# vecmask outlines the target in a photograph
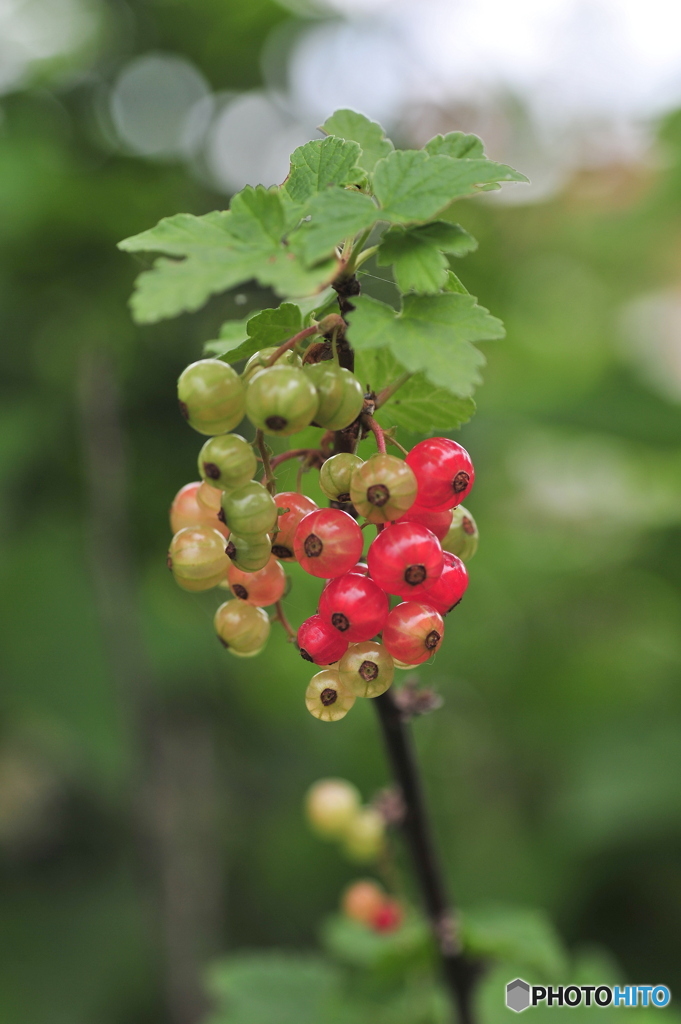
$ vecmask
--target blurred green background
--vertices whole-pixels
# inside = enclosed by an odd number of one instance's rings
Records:
[[[305,28],[306,18],[267,0],[130,0],[99,5],[54,4],[55,27],[73,35],[29,61],[0,102],[0,624],[0,1021],[15,1024],[188,1024],[203,1018],[201,971],[215,955],[234,948],[314,946],[319,925],[357,869],[310,835],[302,816],[303,792],[319,776],[339,775],[356,782],[367,800],[388,778],[372,706],[365,701],[338,727],[308,717],[301,702],[309,671],[276,631],[264,656],[252,662],[232,659],[216,645],[210,624],[216,596],[196,597],[177,590],[165,568],[168,504],[179,487],[193,478],[200,440],[176,414],[174,380],[223,320],[261,305],[256,293],[216,299],[199,315],[141,330],[132,326],[126,303],[138,265],[115,249],[116,242],[181,209],[198,213],[226,205],[235,170],[220,176],[193,138],[234,96],[276,81],[289,39]],[[480,240],[480,250],[459,267],[466,286],[507,325],[508,340],[486,346],[488,364],[477,417],[457,435],[474,457],[479,481],[469,503],[482,537],[466,601],[451,619],[447,645],[421,678],[441,690],[445,708],[414,725],[451,889],[465,908],[492,901],[545,909],[570,947],[594,944],[608,948],[630,980],[681,986],[681,701],[678,684],[681,661],[681,117],[668,115],[647,158],[573,171],[546,199],[505,205],[485,200],[461,205],[461,223]],[[180,142],[164,139],[162,118],[125,128],[137,94],[120,76],[137,54],[179,57],[196,116]],[[288,609],[296,625],[310,612],[318,586],[296,574]],[[470,127],[470,111],[439,108],[433,131]],[[286,150],[314,133],[285,113]],[[409,118],[392,125],[397,141],[414,144]]]

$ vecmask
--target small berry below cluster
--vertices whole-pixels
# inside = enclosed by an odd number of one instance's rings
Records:
[[[478,533],[474,518],[462,505],[474,483],[474,467],[464,447],[447,437],[433,437],[416,444],[403,458],[386,452],[386,436],[373,418],[375,395],[366,393],[353,373],[338,364],[336,349],[328,341],[306,348],[289,343],[254,354],[241,375],[221,359],[204,359],[187,366],[177,383],[181,413],[193,428],[207,437],[198,455],[199,480],[181,487],[169,511],[173,535],[167,562],[179,586],[193,592],[219,587],[231,593],[214,614],[215,631],[224,648],[237,657],[254,657],[265,647],[273,620],[281,623],[305,660],[318,667],[305,690],[305,703],[312,716],[326,722],[342,720],[358,698],[379,698],[393,683],[395,671],[422,664],[432,658],[443,642],[446,617],[461,600],[469,583],[465,563],[477,550]],[[324,582],[316,611],[296,629],[289,624],[282,605],[289,583],[283,564],[297,562],[308,574]],[[318,468],[320,488],[332,505],[321,508],[300,490],[276,492],[276,465],[287,458],[299,458],[302,468]],[[376,819],[371,809],[355,814],[344,842],[360,856],[375,843]],[[323,431],[318,448],[293,449],[273,457],[264,435],[287,437],[311,425]],[[365,460],[353,451],[333,452],[338,435],[350,449],[371,432],[376,436],[378,452]],[[253,442],[232,431],[247,417],[256,433]],[[324,350],[318,361],[309,357]]]

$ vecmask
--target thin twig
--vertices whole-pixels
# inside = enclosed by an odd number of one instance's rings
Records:
[[[283,462],[293,458],[308,457],[312,454],[318,455],[323,459],[323,453],[317,449],[311,448],[301,448],[297,449],[291,449],[275,456],[270,460],[270,464],[273,470]]]
[[[364,423],[367,425],[374,434],[379,453],[384,454],[386,453],[386,444],[383,430],[373,417],[370,415],[365,413],[362,418]]]
[[[265,474],[266,485],[271,494],[276,493],[276,480],[273,473],[272,466],[263,433],[260,429],[256,429],[256,441],[260,454]]]
[[[295,640],[297,634],[289,622],[284,611],[281,600],[275,603],[276,613],[272,620],[280,623],[285,630],[291,642]]]
[[[390,399],[394,393],[408,381],[413,375],[411,372],[405,372],[391,384],[382,389],[377,395],[376,398],[375,408],[378,409]]]
[[[320,321],[302,330],[287,340],[274,351],[265,364],[266,368],[271,366],[287,351],[306,338],[316,334],[323,335],[334,329],[345,328],[345,323],[338,314],[330,314]]]

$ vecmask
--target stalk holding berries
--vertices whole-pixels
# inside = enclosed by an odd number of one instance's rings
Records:
[[[211,294],[254,280],[282,297],[281,305],[223,325],[220,338],[206,344],[205,356],[184,369],[177,384],[180,410],[190,426],[207,438],[197,458],[200,480],[183,486],[171,505],[172,537],[167,562],[178,585],[191,592],[220,587],[233,595],[216,609],[214,624],[219,641],[234,657],[253,658],[264,649],[273,623],[282,626],[305,660],[319,667],[304,691],[307,710],[324,723],[343,719],[358,699],[374,699],[405,805],[404,824],[452,994],[463,1022],[472,1020],[472,988],[477,969],[462,951],[431,843],[416,769],[398,703],[390,696],[396,672],[425,663],[436,655],[445,638],[445,619],[463,598],[468,584],[467,562],[477,551],[476,522],[464,506],[476,478],[472,462],[463,446],[446,436],[426,437],[407,452],[395,438],[397,428],[433,434],[452,431],[474,414],[473,394],[484,359],[473,343],[503,336],[503,326],[471,297],[450,266],[478,244],[452,217],[455,201],[524,176],[487,158],[478,137],[456,132],[430,140],[422,150],[396,150],[379,126],[352,111],[338,111],[323,126],[324,137],[294,151],[288,178],[277,188],[247,187],[231,199],[230,210],[197,217],[178,215],[120,244],[125,250],[165,253],[140,276],[131,306],[138,322],[151,322],[200,307]],[[316,612],[292,627],[285,608],[286,578],[283,563],[294,561],[323,583]],[[370,260],[391,269],[402,302],[398,310],[363,293],[364,265]],[[303,470],[319,471],[319,486],[331,505],[323,509],[302,492]],[[277,490],[277,466],[289,459],[300,464],[296,491]],[[296,447],[295,434],[317,427],[317,444]],[[358,444],[373,434],[377,452],[365,460],[358,455]],[[273,438],[291,438],[291,447],[275,455],[267,442]]]

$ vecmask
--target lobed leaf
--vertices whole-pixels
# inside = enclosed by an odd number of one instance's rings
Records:
[[[291,248],[302,256],[306,263],[311,264],[333,253],[335,248],[346,238],[354,235],[373,225],[378,217],[377,207],[369,196],[351,189],[331,189],[313,197],[305,207],[305,212],[309,217],[290,237]]]
[[[435,387],[429,382],[423,373],[417,373],[398,389],[392,397],[376,413],[377,420],[383,427],[398,426],[415,433],[449,432],[457,429],[474,415],[476,406],[472,398],[460,398],[445,388]],[[377,392],[396,381],[405,370],[387,347],[362,351],[355,353],[355,373],[363,385]]]
[[[445,253],[462,256],[478,247],[476,240],[461,227],[441,221],[405,230],[400,227],[391,228],[383,237],[378,252],[377,263],[382,266],[392,264],[395,281],[402,292],[435,293],[446,287],[448,279],[449,265]]]
[[[348,337],[355,350],[389,347],[398,361],[408,370],[415,373],[423,372],[429,381],[437,387],[444,388],[460,398],[468,398],[481,381],[479,370],[486,360],[472,343],[504,337],[503,324],[477,303],[473,296],[450,292],[431,296],[405,295],[401,312],[368,296],[359,296],[355,301],[356,308],[349,316]]]
[[[135,319],[141,322],[153,322],[186,311],[195,311],[213,294],[254,279],[283,296],[307,296],[319,291],[333,279],[338,266],[338,260],[330,259],[309,269],[296,253],[282,243],[287,229],[287,216],[281,196],[276,189],[247,187],[231,199],[230,213],[214,213],[201,217],[181,215],[161,221],[155,228],[120,243],[120,247],[129,251],[154,251],[185,258],[177,261],[160,258],[151,269],[139,275],[131,302]]]
[[[431,220],[455,199],[476,193],[476,186],[490,182],[509,181],[528,181],[525,177],[508,166],[483,159],[457,159],[444,155],[431,155],[423,150],[404,150],[393,152],[376,165],[373,182],[374,192],[381,205],[381,218],[397,224]]]
[[[326,134],[357,142],[361,148],[361,154],[357,162],[367,173],[372,173],[378,160],[388,155],[394,148],[393,143],[387,138],[383,129],[379,124],[370,120],[360,113],[347,109],[340,109],[330,116],[321,128]]]
[[[208,1020],[213,1024],[300,1024],[317,1024],[328,1019],[328,1014],[335,1004],[340,984],[339,970],[319,957],[262,952],[236,955],[213,968],[209,976],[209,989],[219,1008]]]
[[[365,176],[361,168],[356,165],[361,154],[359,143],[332,136],[323,139],[311,141],[295,150],[292,155],[289,174],[281,187],[290,200],[297,204],[303,205],[313,196],[332,186],[342,186],[361,183]]]
[[[250,356],[264,348],[277,347],[301,330],[303,318],[299,306],[294,303],[283,303],[278,308],[267,309],[250,315],[245,321],[229,321],[222,325],[219,339],[204,345],[204,351],[221,356],[229,355],[229,362],[233,363]]]
[[[444,135],[438,134],[426,143],[424,148],[430,155],[445,155],[456,159],[467,158],[485,158],[483,141],[476,135],[455,131]]]

